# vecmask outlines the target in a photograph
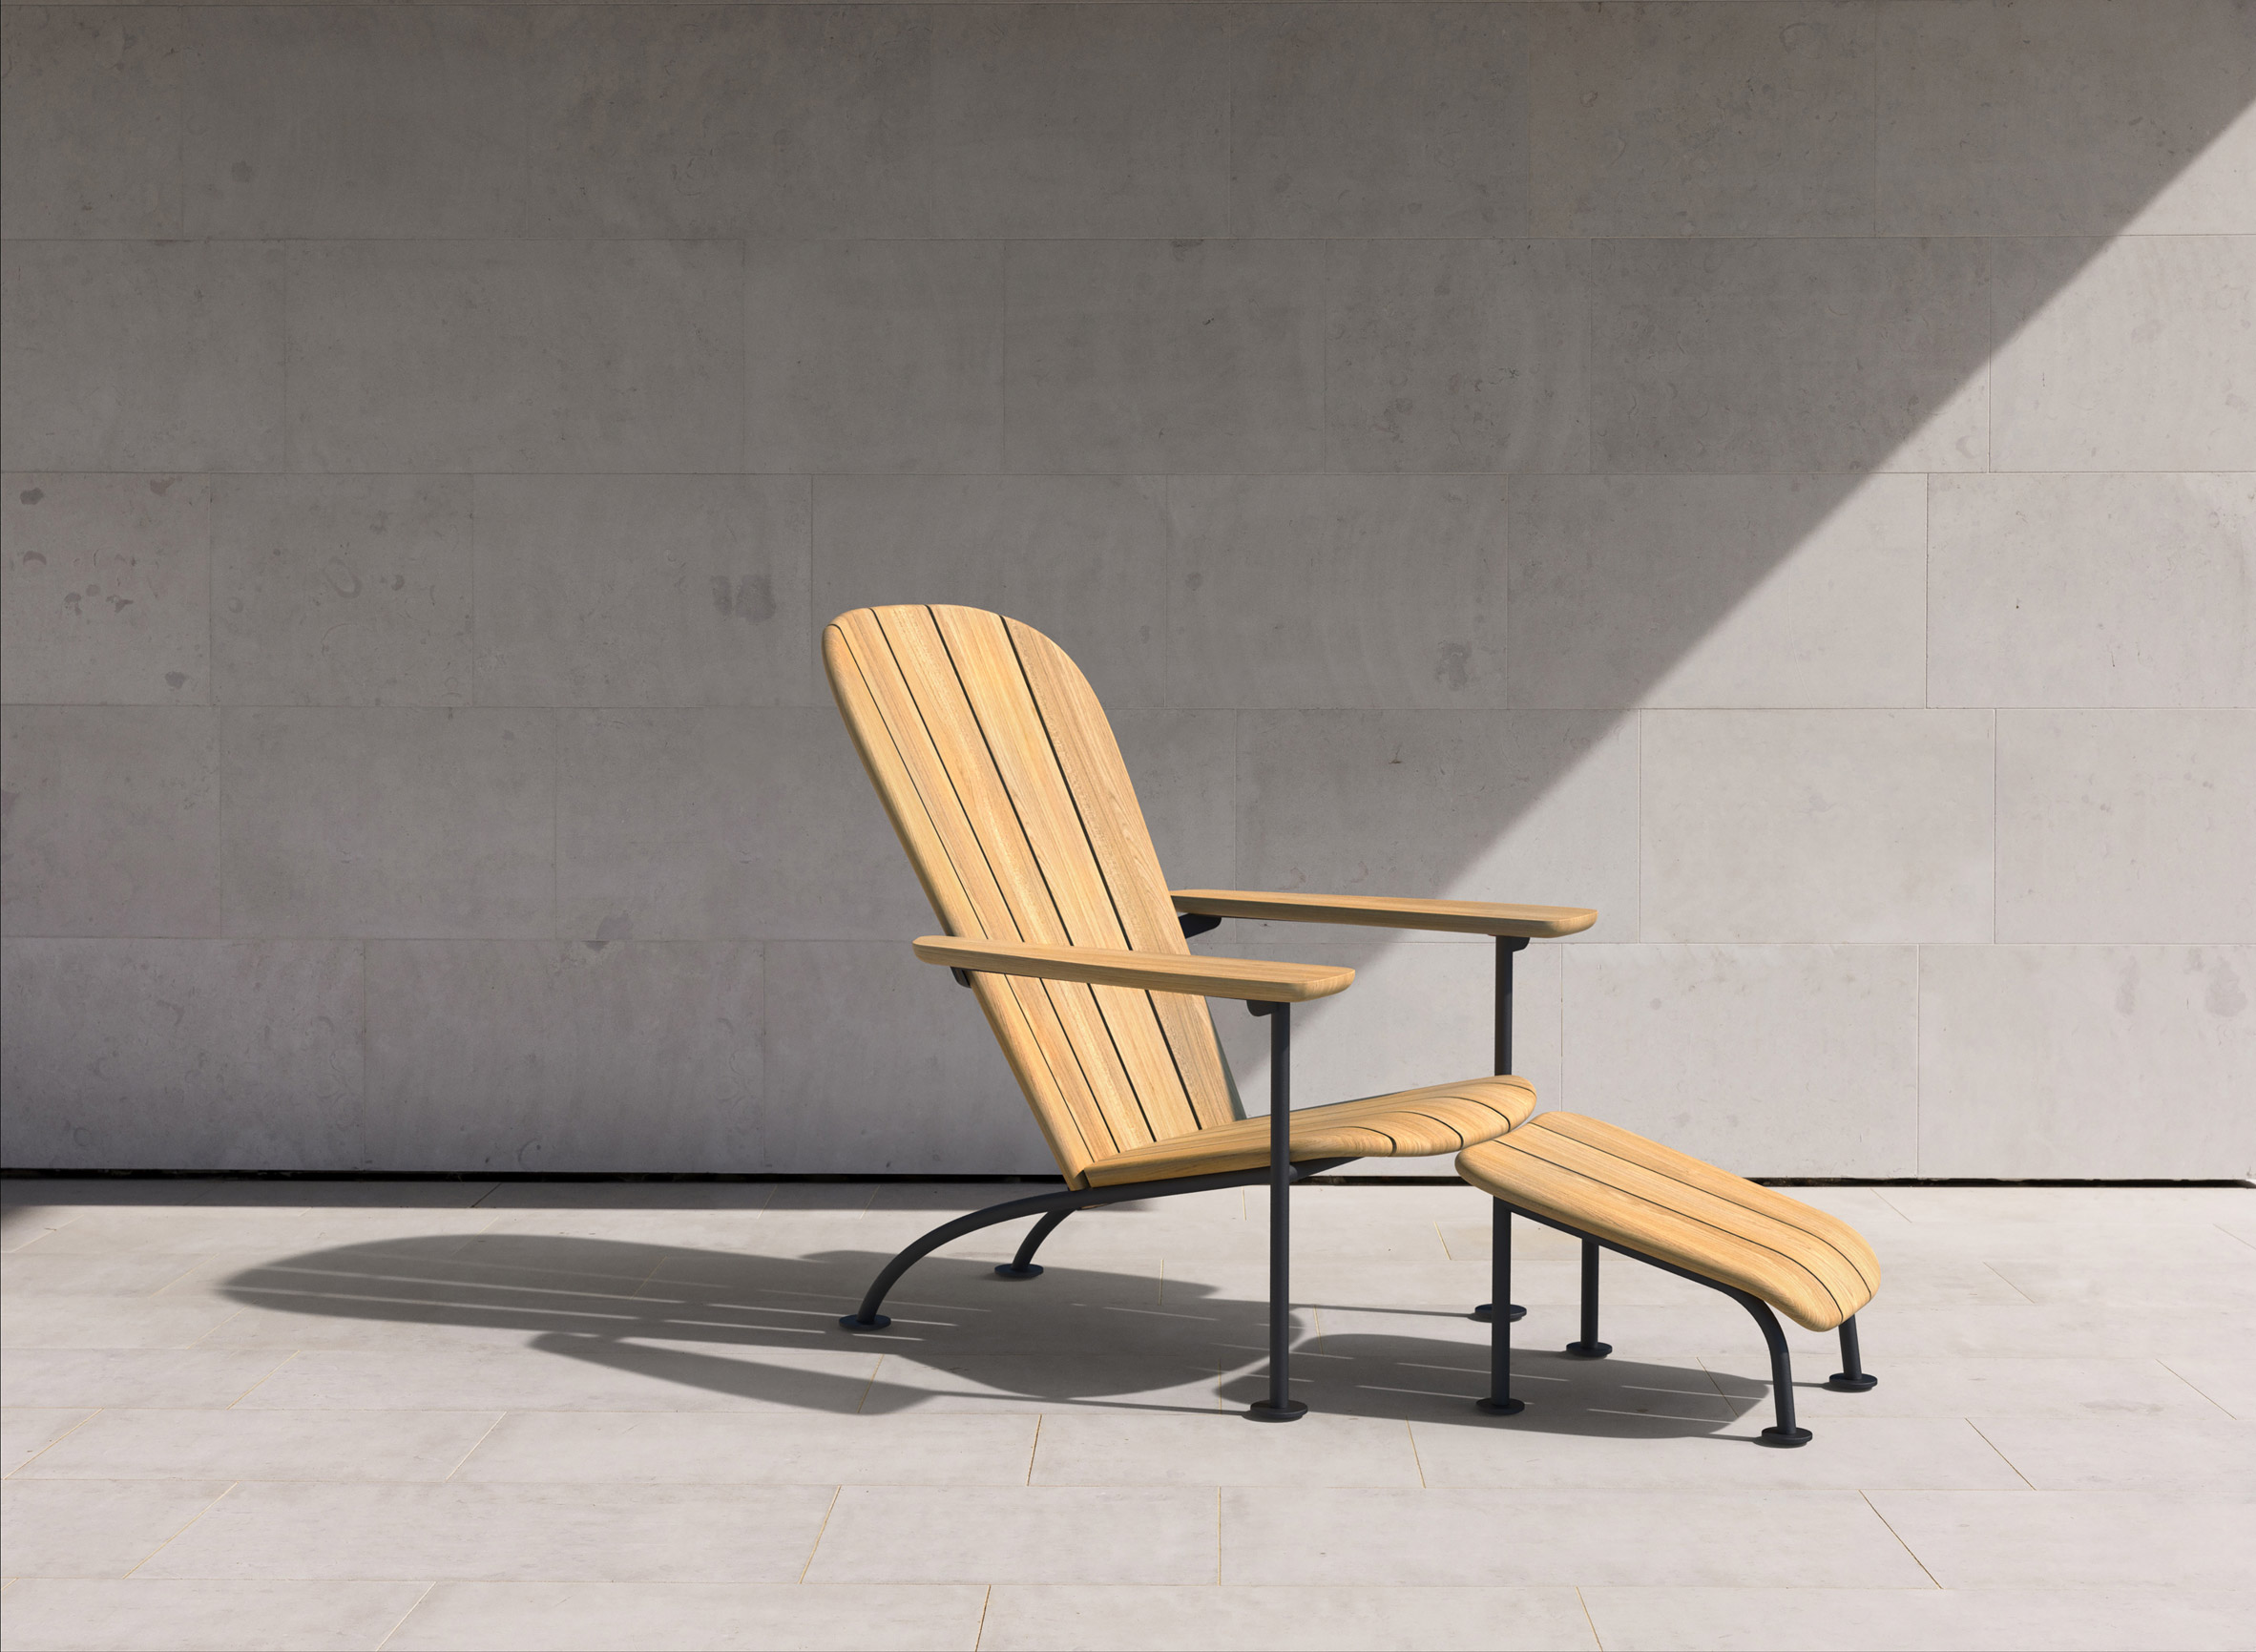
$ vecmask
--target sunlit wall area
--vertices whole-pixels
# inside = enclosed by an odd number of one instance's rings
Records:
[[[865,602],[1000,607],[1058,638],[1110,705],[1173,883],[1591,905],[1597,928],[1521,955],[1517,1064],[1543,1093],[1755,1176],[2221,1178],[2256,1170],[2256,20],[2246,0],[1689,0],[1665,4],[606,5],[4,8],[4,640],[5,1158],[10,1166],[527,1171],[1029,1172],[1051,1168],[971,998],[907,949],[931,919],[827,702],[814,646],[824,619]],[[1358,987],[1305,1016],[1295,1090],[1306,1102],[1463,1077],[1488,1065],[1489,957],[1479,943],[1227,923],[1202,948],[1357,965]],[[1260,1025],[1217,1007],[1248,1096],[1259,1098]]]

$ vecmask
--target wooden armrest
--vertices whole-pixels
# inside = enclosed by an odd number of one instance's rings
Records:
[[[1556,938],[1587,930],[1597,921],[1598,912],[1587,909],[1425,899],[1224,890],[1178,890],[1170,895],[1178,911],[1209,916],[1379,927],[1535,938]]]
[[[912,943],[916,955],[924,961],[962,970],[1262,1002],[1302,1002],[1340,993],[1353,981],[1354,971],[1342,966],[1317,966],[1118,950],[1004,942],[945,936],[924,936]]]

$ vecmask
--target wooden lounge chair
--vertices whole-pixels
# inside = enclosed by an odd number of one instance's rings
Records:
[[[1494,1313],[1494,1303],[1510,1303],[1511,1217],[1516,1213],[1581,1240],[1581,1338],[1565,1351],[1596,1359],[1612,1351],[1598,1337],[1598,1252],[1612,1250],[1719,1290],[1746,1307],[1762,1330],[1770,1353],[1776,1422],[1760,1435],[1766,1445],[1800,1446],[1811,1436],[1795,1423],[1789,1353],[1773,1307],[1810,1330],[1838,1329],[1844,1368],[1827,1386],[1846,1391],[1868,1391],[1878,1380],[1862,1370],[1855,1318],[1880,1284],[1878,1262],[1864,1238],[1833,1216],[1627,1131],[1573,1114],[1547,1112],[1503,1139],[1470,1147],[1456,1158],[1460,1176],[1494,1197],[1494,1300],[1479,1310],[1492,1320],[1491,1393],[1477,1404],[1492,1414],[1512,1415],[1525,1409],[1508,1389],[1511,1312]]]
[[[975,994],[1066,1181],[1065,1191],[998,1204],[939,1226],[894,1257],[846,1327],[882,1328],[885,1294],[914,1261],[959,1235],[1024,1215],[1040,1218],[1001,1275],[1031,1279],[1039,1244],[1073,1210],[1173,1193],[1267,1182],[1270,1192],[1269,1393],[1248,1414],[1282,1421],[1306,1410],[1287,1393],[1290,1183],[1361,1157],[1451,1153],[1500,1136],[1533,1112],[1533,1087],[1510,1074],[1511,956],[1531,938],[1572,934],[1596,921],[1589,910],[1233,891],[1169,892],[1105,714],[1075,664],[1039,632],[992,613],[959,607],[901,606],[854,610],[825,632],[825,666],[848,730],[945,931],[914,942],[918,957],[950,968]],[[1290,1006],[1344,991],[1354,978],[1349,969],[1194,956],[1185,941],[1228,915],[1470,932],[1497,937],[1497,1074],[1292,1113],[1289,1103]],[[1270,1019],[1270,1118],[1244,1118],[1201,996],[1238,999]]]

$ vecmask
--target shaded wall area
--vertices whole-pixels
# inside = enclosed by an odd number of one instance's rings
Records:
[[[4,287],[5,1123],[10,1165],[513,1171],[1015,1172],[1051,1168],[970,999],[905,946],[930,919],[827,702],[813,646],[825,617],[867,601],[998,606],[1057,637],[1108,701],[1174,883],[1590,904],[1598,929],[1523,956],[1520,1063],[1551,1104],[1598,1113],[1756,1175],[2229,1177],[2256,1162],[2256,11],[2244,0],[1695,0],[1630,5],[1411,4],[5,8]],[[1310,1101],[1458,1077],[1485,1066],[1488,962],[1477,945],[1227,924],[1202,946],[1358,965],[1358,988],[1307,1016],[1296,1093]],[[1258,1024],[1218,1015],[1251,1091]]]

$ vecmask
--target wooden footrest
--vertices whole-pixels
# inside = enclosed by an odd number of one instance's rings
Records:
[[[1758,1297],[1809,1330],[1832,1330],[1870,1300],[1881,1279],[1876,1257],[1860,1234],[1833,1216],[1628,1131],[1578,1115],[1545,1112],[1505,1136],[1459,1153],[1455,1165],[1465,1181],[1509,1204]]]

